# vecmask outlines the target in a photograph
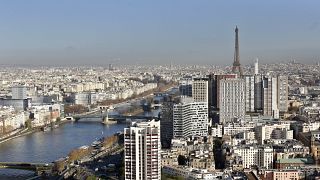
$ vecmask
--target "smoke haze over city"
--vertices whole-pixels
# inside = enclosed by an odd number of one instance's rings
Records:
[[[226,65],[233,61],[234,43],[233,31],[235,26],[239,26],[240,58],[243,65],[252,64],[257,56],[261,63],[286,62],[293,59],[305,63],[314,63],[320,60],[319,38],[320,24],[319,1],[274,0],[268,1],[213,1],[209,0],[197,1],[182,0],[178,1],[163,0],[159,1],[85,1],[81,0],[73,1],[49,1],[33,0],[31,1],[10,1],[2,2],[0,6],[0,64],[21,65],[25,64],[40,65],[106,65],[110,63],[117,64],[167,64],[171,63],[180,64],[197,64]]]

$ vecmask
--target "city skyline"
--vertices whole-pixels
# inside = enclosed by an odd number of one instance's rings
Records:
[[[320,2],[315,0],[304,2],[297,0],[270,1],[236,0],[223,1],[203,0],[149,1],[145,0],[105,1],[72,0],[66,1],[48,1],[32,0],[19,2],[11,0],[0,5],[0,179],[62,179],[177,180],[181,179],[194,180],[226,180],[249,179],[273,180],[320,179],[320,67],[320,52],[319,41],[320,23],[318,9]]]
[[[193,1],[161,1],[151,3],[146,1],[133,2],[133,1],[89,3],[85,1],[74,1],[55,3],[35,0],[27,3],[12,1],[3,3],[0,8],[0,64],[66,65],[109,64],[168,64],[172,62],[178,64],[203,64],[228,65],[233,62],[234,42],[233,31],[236,24],[241,31],[239,41],[241,48],[240,52],[241,62],[243,66],[253,63],[256,57],[262,63],[284,62],[295,59],[299,62],[308,63],[314,63],[320,60],[319,48],[317,47],[319,28],[319,14],[317,10],[319,2],[315,1],[302,2],[298,1],[272,1],[264,2],[242,1],[230,1],[226,2],[208,1],[197,2]]]
[[[227,68],[208,66],[111,66],[107,68],[90,66],[84,67],[3,67],[0,71],[0,112],[1,116],[0,123],[0,179],[14,179],[19,176],[24,179],[35,175],[66,178],[82,179],[86,177],[114,177],[114,179],[144,179],[148,177],[155,179],[167,179],[172,176],[177,177],[198,177],[202,179],[240,179],[233,174],[238,174],[244,179],[253,175],[257,177],[284,175],[281,179],[303,177],[313,179],[319,175],[318,171],[310,174],[304,173],[310,170],[310,165],[318,165],[319,153],[320,125],[319,116],[320,112],[319,89],[320,82],[319,73],[320,66],[297,63],[283,63],[260,65],[256,61],[255,68],[244,68],[244,75],[230,74],[232,65]],[[32,170],[28,174],[18,171],[11,171],[5,168]],[[300,169],[286,171],[291,164]],[[243,168],[251,168],[249,175]],[[141,125],[135,128],[134,122]],[[152,121],[158,125],[149,125]]]

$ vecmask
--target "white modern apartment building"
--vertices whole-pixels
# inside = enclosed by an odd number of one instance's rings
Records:
[[[254,81],[254,99],[254,110],[263,112],[263,116],[270,116],[275,118],[279,118],[279,112],[286,112],[288,108],[288,77],[279,75],[280,76],[273,76],[267,75],[265,76],[258,74],[253,75]],[[246,82],[246,87],[250,87],[252,81],[251,76],[245,76]],[[247,94],[251,91],[246,91],[246,102],[250,101],[251,96]],[[246,109],[248,113],[249,106],[250,104],[246,103]]]
[[[294,134],[296,138],[298,135],[298,133],[303,132],[303,133],[313,131],[319,130],[320,126],[320,122],[318,121],[315,121],[311,122],[306,122],[308,123],[302,122],[296,122],[291,125],[291,127],[294,131]]]
[[[245,82],[245,108],[246,112],[254,112],[255,108],[255,93],[254,89],[255,85],[255,81],[254,76],[249,75],[245,75],[247,76],[244,76]]]
[[[258,58],[257,58],[255,63],[254,64],[254,75],[258,75],[259,73],[259,69]]]
[[[269,124],[257,126],[255,129],[256,137],[258,143],[263,144],[264,142],[264,140],[273,139],[293,139],[293,130],[290,130],[290,123],[287,123],[283,122],[285,123],[273,124]]]
[[[278,89],[278,96],[277,98],[278,108],[280,112],[287,112],[288,110],[288,77],[286,76],[279,76],[277,77]]]
[[[160,129],[160,122],[153,120],[148,122],[135,123],[130,127],[124,129],[124,139],[125,173],[125,180],[143,180],[147,179],[154,180],[161,180],[161,158]]]
[[[175,104],[173,108],[173,137],[176,138],[184,137],[185,138],[192,136],[196,136],[200,137],[209,135],[208,134],[208,106],[207,102],[195,102],[193,98],[190,98],[184,97],[179,104]]]
[[[272,169],[273,167],[273,148],[268,146],[245,145],[241,145],[239,146],[235,146],[232,152],[242,157],[242,161],[244,169],[245,168],[249,168],[254,165],[258,166],[259,167],[263,167],[267,169]]]
[[[74,94],[74,98],[75,104],[84,105],[84,106],[92,104],[95,104],[97,101],[97,97],[96,93],[92,92],[94,93],[88,92],[81,92],[83,93],[78,93]]]
[[[0,132],[2,133],[6,133],[2,131],[4,131],[9,132],[13,130],[18,129],[25,125],[25,121],[26,121],[28,117],[26,112],[20,111],[15,111],[15,109],[11,107],[7,107],[5,108],[0,108],[0,115],[2,118],[0,122]]]
[[[286,112],[288,108],[288,77],[286,76],[276,76],[278,77],[265,76],[263,79],[262,84],[263,104],[262,102],[263,114],[266,116],[271,116],[275,118],[279,118],[279,112]]]
[[[244,119],[245,117],[245,80],[241,79],[225,79],[220,81],[220,112],[220,122],[222,123],[231,122],[235,119]]]
[[[208,79],[206,78],[194,78],[192,84],[192,96],[195,102],[208,102],[208,97],[209,99],[208,92]]]
[[[164,166],[163,169],[163,173],[166,174],[174,176],[179,176],[183,177],[183,179],[197,180],[201,179],[202,180],[214,180],[218,179],[219,173],[217,172],[208,171],[207,169],[202,169],[192,168],[180,166]]]
[[[314,117],[319,115],[320,113],[320,105],[319,107],[318,103],[311,103],[313,104],[301,106],[299,109],[299,113],[302,115],[304,115],[308,117]]]
[[[265,76],[263,80],[263,90],[262,88],[263,94],[263,115],[266,116],[271,116],[275,118],[279,118],[279,111],[277,101],[277,78],[276,78],[269,76]]]
[[[226,135],[234,135],[238,134],[242,132],[253,130],[256,125],[255,123],[251,122],[246,123],[236,122],[230,122],[226,123],[223,127],[223,134]]]
[[[262,90],[262,84],[263,76],[258,74],[254,76],[255,85],[254,86],[254,106],[255,110],[262,110],[263,108],[262,103],[263,105],[263,99],[262,95],[263,97]]]
[[[211,131],[212,137],[222,137],[223,133],[223,125],[221,124],[216,124],[215,126],[211,128]]]
[[[18,85],[20,86],[14,86],[11,88],[12,92],[12,99],[26,99],[27,97],[27,88],[24,86]]]

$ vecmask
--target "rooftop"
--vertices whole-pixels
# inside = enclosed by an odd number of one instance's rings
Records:
[[[302,164],[300,163],[307,164],[312,164],[314,163],[313,159],[309,158],[291,158],[289,159],[280,159],[276,161],[276,163],[280,163],[293,164]]]

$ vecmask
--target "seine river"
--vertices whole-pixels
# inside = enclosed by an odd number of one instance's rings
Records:
[[[124,124],[102,125],[98,119],[90,121],[71,122],[62,125],[58,128],[51,131],[43,132],[37,132],[11,140],[0,144],[0,162],[52,162],[62,157],[65,157],[73,149],[85,145],[90,145],[94,141],[104,136],[108,136],[124,129],[128,125]],[[18,170],[0,169],[0,179],[25,179],[34,175],[33,172]]]
[[[101,123],[101,119],[91,119],[89,120],[81,120],[78,122],[72,122],[61,125],[60,127],[51,131],[43,132],[37,132],[24,136],[16,138],[0,144],[0,162],[52,162],[62,157],[66,157],[72,149],[85,145],[91,145],[92,142],[102,137],[111,135],[122,130],[129,125],[125,124],[120,124],[104,125]],[[34,173],[30,171],[6,169],[0,169],[0,180],[5,179],[26,179],[34,176]],[[148,116],[152,115],[157,116],[161,110],[158,109],[148,113],[145,111],[144,115]],[[125,104],[117,108],[126,108],[129,106]],[[155,99],[161,100],[163,97],[155,97]],[[140,100],[132,103],[140,104]],[[169,91],[175,92],[178,89],[173,89]]]

